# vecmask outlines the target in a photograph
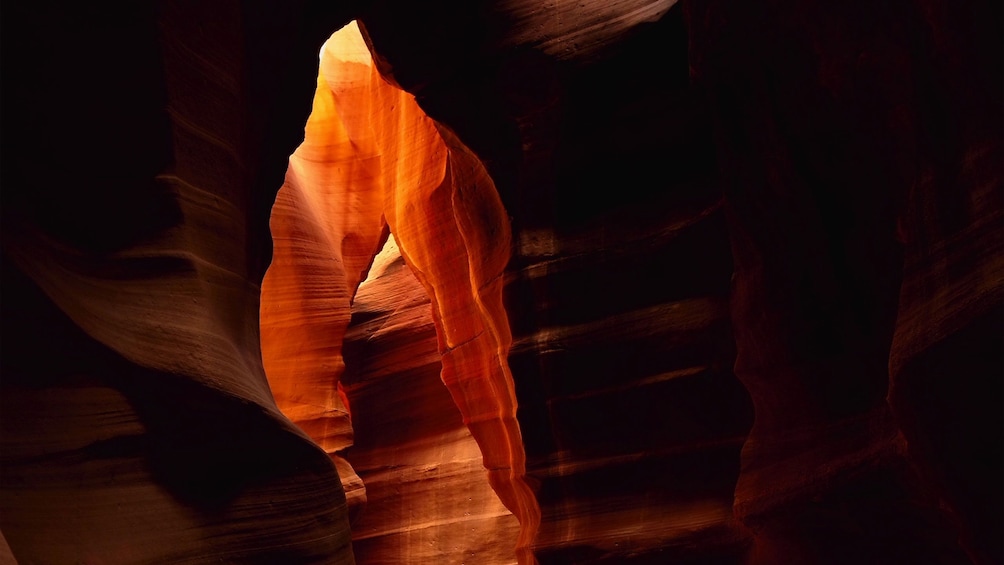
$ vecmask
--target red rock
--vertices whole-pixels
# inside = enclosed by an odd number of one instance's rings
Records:
[[[266,223],[259,190],[281,180],[281,169],[259,160],[261,154],[289,153],[298,125],[271,127],[265,116],[303,121],[290,88],[256,82],[279,68],[283,59],[311,58],[311,50],[298,43],[293,27],[311,35],[302,9],[274,19],[234,3],[122,7],[114,13],[76,4],[3,6],[3,344],[0,412],[0,529],[19,563],[174,563],[187,561],[352,563],[345,499],[334,468],[327,456],[277,409],[262,369],[258,325],[259,282],[268,259]],[[246,53],[244,40],[257,44],[272,38],[271,59]],[[292,80],[311,77],[295,63],[282,70]]]
[[[473,439],[440,376],[442,364],[428,295],[404,264],[392,235],[358,292],[352,305],[353,319],[345,338],[346,372],[342,380],[352,406],[355,444],[346,454],[367,484],[368,501],[359,519],[353,522],[353,548],[358,562],[391,563],[400,561],[514,563],[519,524],[491,489],[478,444]]]
[[[262,342],[266,369],[280,409],[331,453],[351,445],[351,422],[336,390],[344,368],[340,349],[350,313],[349,305],[366,267],[371,261],[386,223],[400,245],[401,253],[430,296],[442,354],[442,379],[481,450],[490,481],[503,503],[515,513],[522,527],[519,543],[525,559],[539,518],[535,500],[523,481],[524,459],[511,380],[505,363],[510,337],[502,303],[501,275],[509,254],[507,218],[491,182],[477,158],[447,132],[447,142],[410,95],[384,81],[373,65],[354,23],[331,37],[322,53],[318,88],[304,143],[290,159],[290,172],[273,211],[274,258],[262,290]],[[358,481],[352,474],[342,476],[351,504],[353,492],[346,483]]]
[[[1001,12],[982,2],[647,2],[333,3],[296,0],[287,3],[179,2],[100,9],[82,3],[3,4],[2,343],[0,386],[0,531],[20,562],[352,562],[351,536],[361,562],[520,561],[524,563],[1001,563],[1001,303]],[[325,54],[318,83],[317,54],[324,40],[353,17],[365,22],[366,43],[389,86],[369,67],[361,44],[342,63]],[[370,283],[352,300],[389,228],[398,238],[406,265],[377,263]]]

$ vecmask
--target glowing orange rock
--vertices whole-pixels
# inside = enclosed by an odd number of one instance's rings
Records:
[[[384,81],[375,69],[355,24],[333,35],[322,51],[319,83],[304,143],[290,159],[290,170],[273,212],[274,260],[263,284],[261,317],[263,357],[278,406],[331,454],[351,444],[351,424],[337,384],[344,367],[340,347],[348,321],[350,301],[387,225],[397,238],[401,253],[430,296],[443,359],[442,377],[474,438],[480,446],[491,485],[520,522],[520,562],[533,562],[528,549],[539,522],[539,509],[524,480],[525,460],[516,414],[515,395],[506,360],[511,341],[501,295],[501,275],[511,251],[508,219],[491,181],[478,159],[449,133],[442,134],[408,94]],[[352,500],[351,474],[345,484]]]
[[[374,263],[367,280],[361,284],[352,307],[353,318],[345,339],[346,370],[342,383],[351,402],[356,444],[345,454],[366,484],[368,503],[352,525],[353,551],[359,563],[514,563],[519,524],[487,482],[480,449],[441,379],[442,362],[428,294],[403,261],[392,235]]]
[[[262,283],[261,327],[263,360],[272,391],[280,408],[330,454],[351,445],[351,425],[344,400],[337,387],[342,370],[341,340],[349,320],[349,304],[372,255],[377,251],[382,227],[378,184],[354,182],[367,162],[357,159],[356,149],[346,135],[329,89],[319,78],[312,114],[307,124],[304,142],[291,157],[286,182],[279,192],[272,212],[271,227],[274,242],[273,261]],[[361,484],[344,461],[338,463],[342,480],[352,505],[363,495]]]

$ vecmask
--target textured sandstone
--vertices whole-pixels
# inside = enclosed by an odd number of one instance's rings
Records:
[[[341,348],[350,313],[349,304],[386,228],[394,234],[402,255],[429,295],[442,358],[442,377],[481,452],[490,483],[506,507],[514,512],[522,527],[518,543],[524,554],[539,521],[535,500],[523,481],[524,454],[515,412],[515,398],[506,360],[510,337],[501,299],[501,273],[509,257],[508,221],[491,181],[476,158],[448,132],[440,133],[409,95],[384,81],[373,65],[355,23],[334,34],[322,51],[317,91],[304,142],[290,160],[290,169],[273,211],[274,259],[263,285],[261,322],[264,362],[280,408],[331,454],[351,444],[351,422],[339,381],[345,368]],[[366,499],[352,473],[342,476],[349,498]]]
[[[2,355],[0,382],[0,532],[20,562],[351,562],[345,488],[360,563],[513,562],[555,564],[1002,563],[1001,340],[1004,316],[1001,160],[1001,12],[993,3],[968,0],[823,1],[430,2],[168,2],[117,7],[116,16],[87,4],[14,2],[3,4]],[[326,49],[317,81],[317,52],[325,38],[353,17],[359,18],[380,70],[419,101],[381,82],[359,40],[340,62]],[[404,261],[375,262],[371,281],[356,291],[388,229],[398,237]],[[265,379],[258,344],[257,291],[275,245],[261,308]],[[302,135],[313,92],[315,107],[303,146],[286,162]]]
[[[1000,135],[980,115],[999,117],[1000,80],[989,73],[1000,57],[989,45],[1001,21],[974,2],[958,13],[939,2],[828,6],[819,2],[780,2],[770,8],[707,0],[682,3],[657,21],[638,25],[601,50],[577,49],[559,33],[570,28],[549,5],[529,14],[512,2],[458,14],[466,22],[422,43],[413,34],[449,18],[446,7],[427,7],[403,20],[375,7],[364,19],[384,71],[417,96],[430,115],[452,127],[487,163],[513,221],[514,252],[506,294],[515,345],[510,358],[531,480],[539,483],[542,524],[535,551],[542,562],[660,562],[674,546],[672,519],[646,537],[646,502],[665,496],[664,508],[687,500],[664,477],[646,484],[644,473],[661,468],[652,455],[682,442],[704,413],[714,413],[717,432],[689,437],[700,446],[743,441],[742,472],[726,448],[718,461],[689,462],[703,488],[711,487],[712,468],[721,473],[714,505],[731,506],[749,530],[696,511],[694,523],[717,524],[681,547],[700,547],[736,563],[747,538],[755,562],[958,562],[967,556],[988,561],[987,548],[1000,546],[998,497],[1000,460],[999,410],[988,405],[1000,398],[999,359],[987,336],[1000,336],[1000,174],[987,166],[1000,160]],[[729,366],[731,336],[694,331],[730,320],[737,350],[735,371],[753,401],[755,424],[745,443],[746,405],[729,371],[704,373],[701,368]],[[700,400],[668,390],[690,381],[717,384]],[[672,399],[698,411],[674,422],[665,406]],[[614,187],[616,204],[592,196],[596,185]],[[962,387],[949,375],[954,362],[966,376]],[[940,508],[939,496],[955,505],[948,516]],[[449,45],[471,45],[460,57]],[[713,207],[716,194],[725,195],[724,208]],[[473,41],[481,33],[500,41]],[[579,5],[583,19],[595,8]]]
[[[440,376],[442,364],[428,295],[404,263],[392,235],[355,297],[352,308],[353,320],[345,337],[346,371],[342,381],[352,408],[355,441],[346,454],[366,484],[368,501],[359,519],[353,522],[353,546],[358,563],[442,562],[457,563],[514,563],[519,523],[501,503],[488,482],[479,447],[471,435]]]
[[[697,123],[678,116],[700,113],[701,107],[686,96],[686,59],[673,59],[657,78],[640,65],[646,50],[676,48],[655,41],[679,33],[679,19],[669,19],[626,47],[617,63],[575,72],[526,51],[484,56],[485,68],[452,66],[449,59],[428,79],[453,70],[465,88],[459,93],[443,93],[437,83],[407,82],[414,70],[425,68],[436,48],[407,49],[379,26],[384,23],[379,14],[365,23],[393,78],[419,93],[423,104],[475,146],[492,172],[513,222],[513,257],[506,271],[506,305],[514,340],[509,358],[519,406],[519,420],[527,452],[527,472],[541,507],[541,527],[532,547],[540,563],[651,563],[741,559],[746,535],[732,517],[732,493],[738,472],[739,453],[750,419],[749,402],[730,370],[732,353],[727,301],[731,262],[720,197],[711,184],[710,149]],[[654,79],[657,93],[674,103],[661,104],[646,89]],[[586,64],[597,52],[578,54],[571,68]],[[595,187],[607,186],[617,197],[613,200]],[[516,127],[496,126],[499,117]]]
[[[307,111],[282,83],[259,82],[267,75],[310,80],[301,64],[284,67],[287,58],[309,57],[317,48],[299,43],[294,28],[311,33],[301,8],[277,17],[230,2],[221,3],[120,6],[113,21],[104,10],[82,5],[4,4],[3,346],[0,408],[0,529],[20,563],[172,563],[198,561],[352,563],[345,500],[333,465],[319,449],[277,409],[262,370],[257,315],[260,278],[268,258],[266,223],[259,191],[281,179],[282,154],[291,150],[298,127],[273,126],[265,117],[303,119]],[[277,38],[267,59],[245,51],[245,41],[256,43]]]
[[[261,326],[262,356],[273,394],[284,413],[332,456],[353,443],[348,408],[338,383],[344,367],[340,345],[350,317],[349,303],[379,245],[383,226],[379,173],[374,159],[364,160],[347,134],[344,119],[336,106],[335,96],[324,78],[320,76],[303,142],[290,158],[288,174],[274,204],[270,225],[274,243],[273,259],[262,283]],[[346,462],[340,461],[340,474],[352,507],[365,502],[365,490]],[[331,48],[324,49],[326,63],[335,66]],[[366,68],[363,63],[348,59],[344,65]],[[359,182],[368,177],[374,182]]]
[[[977,62],[989,58],[977,44],[987,23],[972,19],[981,10],[972,3],[952,17],[933,5],[905,3],[876,10],[862,2],[837,7],[810,1],[779,12],[739,11],[730,3],[708,2],[692,13],[695,82],[708,91],[714,106],[736,268],[731,305],[738,352],[736,372],[752,395],[757,417],[743,451],[743,469],[736,491],[736,512],[754,531],[754,563],[775,563],[781,554],[806,562],[965,562],[956,537],[970,558],[989,563],[1000,557],[1000,531],[990,534],[983,524],[1000,524],[999,482],[986,479],[1001,472],[999,452],[973,464],[1001,436],[977,431],[1000,428],[999,407],[991,410],[979,397],[1000,397],[1000,378],[989,376],[1000,359],[977,337],[970,348],[955,346],[955,370],[938,361],[919,371],[903,370],[908,359],[945,357],[932,346],[950,336],[1000,334],[977,320],[1001,311],[1000,235],[986,229],[1001,213],[999,174],[988,171],[992,154],[1000,161],[1000,136],[972,123],[986,123],[968,112],[1000,116],[989,104],[991,88]],[[954,465],[951,478],[929,472],[949,453]],[[721,48],[724,37],[741,38],[742,47]],[[959,517],[970,524],[957,531],[947,525]],[[973,85],[962,94],[951,84],[961,80]],[[940,388],[944,403],[923,399]],[[959,29],[971,29],[972,36],[948,39]],[[924,383],[930,379],[952,379],[954,385]],[[870,10],[868,26],[860,19],[861,9]],[[948,423],[963,420],[967,434]],[[970,76],[958,76],[960,60]],[[918,409],[928,421],[915,421]]]

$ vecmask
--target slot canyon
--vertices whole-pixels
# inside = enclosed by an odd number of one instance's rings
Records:
[[[163,0],[115,4],[10,0],[0,5],[0,198],[2,339],[0,346],[0,565],[216,563],[282,564],[981,565],[1004,563],[1004,54],[1001,6],[975,0],[805,0],[353,1]]]

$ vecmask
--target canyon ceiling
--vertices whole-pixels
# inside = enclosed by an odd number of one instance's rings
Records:
[[[1004,356],[1004,72],[1001,6],[973,0],[792,0],[432,1],[180,1],[94,3],[5,1],[1,7],[2,259],[0,384],[0,563],[717,564],[992,564],[1004,562]]]

